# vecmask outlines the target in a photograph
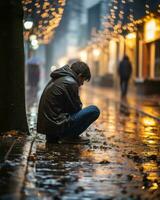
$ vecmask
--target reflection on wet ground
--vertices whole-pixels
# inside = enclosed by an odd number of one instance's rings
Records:
[[[138,110],[140,110],[146,113],[152,117],[159,118],[159,122],[160,120],[160,96],[158,95],[150,95],[152,96],[146,95],[137,95],[134,91],[130,91],[130,92],[128,95],[128,100],[129,104],[131,107],[135,107]],[[98,96],[104,98],[114,99],[115,101],[119,101],[120,95],[118,90],[114,90],[113,88],[101,87],[94,86],[93,88],[92,86],[92,93],[93,93]],[[89,86],[85,86],[85,90],[89,93],[90,93],[91,89]]]
[[[140,98],[135,99],[137,100],[130,98],[129,97],[129,102],[135,107],[152,116],[154,116],[160,119],[160,105],[158,101],[154,100],[152,102],[151,97],[147,100],[145,96],[145,99],[138,97]]]
[[[60,144],[46,144],[43,135],[38,135],[35,143],[32,149],[32,155],[29,163],[24,190],[24,194],[23,199],[66,199],[70,200],[75,199],[100,199],[127,199],[159,199],[160,193],[160,127],[159,123],[152,118],[141,114],[132,109],[131,110],[110,100],[106,100],[90,95],[85,96],[85,93],[82,92],[82,99],[84,103],[84,107],[90,104],[95,104],[100,108],[101,112],[100,118],[83,134],[91,139],[90,144],[86,145]]]

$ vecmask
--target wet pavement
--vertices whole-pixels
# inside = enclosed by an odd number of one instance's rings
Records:
[[[15,131],[10,131],[0,136],[0,199],[19,199],[21,195],[21,190],[25,178],[25,174],[27,166],[27,158],[30,150],[31,142],[32,140],[28,138],[23,134]]]
[[[70,200],[75,199],[93,199],[97,200],[104,199],[156,199],[158,200],[160,195],[160,145],[160,137],[159,133],[160,127],[158,122],[154,119],[140,113],[133,109],[129,109],[124,106],[109,100],[100,99],[100,97],[82,92],[84,106],[91,104],[95,104],[100,107],[101,111],[100,118],[83,134],[90,139],[90,144],[86,145],[60,144],[45,144],[43,135],[38,135],[32,149],[32,152],[25,183],[23,199],[66,199]]]
[[[137,95],[134,88],[133,89],[133,85],[129,90],[127,98],[122,103],[128,106],[128,107],[136,109],[138,111],[143,112],[151,117],[152,117],[159,120],[160,122],[160,95]],[[117,89],[113,89],[111,88],[94,86],[92,89],[92,93],[93,93],[96,95],[98,95],[103,98],[107,98],[115,101],[118,102],[120,101],[120,91]],[[90,87],[85,86],[85,88],[89,93],[90,91]]]
[[[8,177],[3,171],[1,166],[0,170],[2,178],[0,184],[1,188],[0,199],[11,199],[11,193],[15,195],[18,200],[18,194],[21,194],[21,199],[27,200],[52,199],[73,200],[82,199],[87,200],[91,199],[98,200],[105,200],[109,199],[122,200],[151,200],[159,200],[160,194],[160,126],[159,121],[134,109],[126,107],[124,104],[120,104],[112,100],[104,98],[91,92],[82,91],[81,94],[84,107],[91,104],[97,105],[101,111],[99,119],[83,134],[90,139],[90,143],[86,145],[60,144],[46,144],[44,135],[36,134],[35,130],[36,114],[35,116],[36,107],[32,108],[29,118],[30,127],[33,133],[30,139],[30,150],[24,150],[25,144],[21,144],[19,150],[7,154],[8,150],[2,155],[6,155],[4,160],[4,156],[1,156],[1,163],[6,163],[10,161],[10,165],[15,163],[18,156],[21,161],[17,165],[22,167],[19,172],[25,171],[24,176],[21,181],[14,176],[12,183],[20,182],[17,193],[13,189],[11,183],[6,188]],[[14,172],[18,171],[16,166],[12,173],[7,168],[6,173],[13,176]],[[24,152],[28,152],[28,158],[26,164],[23,160],[27,159],[23,157]],[[9,196],[7,194],[8,188],[12,188]],[[19,139],[22,143],[23,139]],[[6,149],[2,147],[1,150]]]

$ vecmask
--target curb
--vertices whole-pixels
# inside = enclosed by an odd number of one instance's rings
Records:
[[[11,168],[11,169],[9,168],[8,174],[12,173],[11,174],[9,181],[11,187],[7,187],[6,189],[7,189],[4,194],[0,195],[0,199],[5,199],[18,200],[22,199],[22,192],[26,176],[28,163],[28,159],[31,152],[34,141],[36,137],[36,134],[35,137],[26,136],[26,138],[24,138],[24,143],[21,143],[25,145],[22,148],[22,153],[20,157],[15,155],[14,154],[14,148],[16,154],[16,150],[18,143],[18,141],[22,138],[16,138],[12,143],[4,156],[3,162],[3,166],[2,170],[6,168],[6,166],[10,167],[10,164],[14,161],[8,157],[12,156],[10,157],[12,158],[13,157],[14,160],[19,159],[19,161],[17,165],[15,165],[15,170]],[[0,169],[1,171],[1,167]]]

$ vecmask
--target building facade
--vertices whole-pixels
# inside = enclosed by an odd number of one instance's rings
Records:
[[[133,85],[136,85],[137,91],[140,93],[150,94],[153,93],[159,93],[160,81],[160,14],[160,2],[159,0],[152,2],[143,0],[141,1],[135,0],[128,3],[128,5],[126,1],[111,1],[110,8],[108,14],[109,18],[110,16],[109,27],[104,27],[104,31],[96,36],[96,39],[92,41],[90,45],[88,45],[88,60],[94,67],[93,74],[98,83],[104,85],[111,81],[113,76],[114,84],[116,87],[118,81],[117,72],[117,67],[120,61],[125,54],[128,55],[132,63],[133,68],[132,81]],[[113,84],[107,84],[112,86]],[[105,78],[107,80],[104,82]]]
[[[52,65],[59,67],[65,64],[71,59],[77,58],[77,50],[79,46],[79,40],[81,32],[80,31],[81,22],[83,18],[83,1],[75,0],[67,0],[66,3],[63,16],[59,26],[56,30],[53,41],[52,41],[48,44],[46,48],[46,52],[47,68],[50,69]]]

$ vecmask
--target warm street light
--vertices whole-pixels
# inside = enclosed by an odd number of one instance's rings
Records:
[[[31,43],[32,46],[34,46],[38,45],[38,41],[36,40],[32,40]]]
[[[80,59],[85,62],[87,61],[87,52],[84,50],[80,52]]]
[[[136,37],[136,33],[130,33],[126,35],[126,38],[129,39],[135,39]]]
[[[35,39],[31,41],[31,45],[33,49],[37,49],[39,47],[38,40]]]
[[[145,37],[146,41],[150,41],[154,40],[156,32],[157,27],[156,24],[156,20],[154,19],[152,19],[146,23],[145,28]]]
[[[26,30],[30,30],[33,26],[33,21],[28,21],[28,20],[24,22],[24,27]]]
[[[32,36],[31,34],[29,38],[30,40],[30,41],[38,39],[37,38],[37,36],[32,34]]]
[[[93,54],[97,59],[99,57],[100,53],[100,49],[95,49],[97,48],[93,49]]]

